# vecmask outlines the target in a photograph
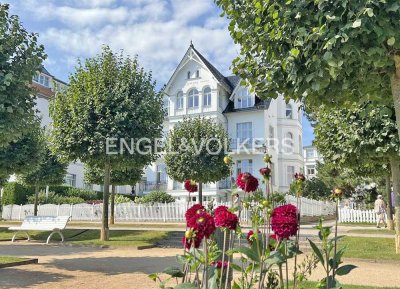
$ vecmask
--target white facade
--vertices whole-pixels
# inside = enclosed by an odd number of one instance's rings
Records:
[[[321,162],[322,161],[322,157],[314,146],[305,146],[303,150],[304,164],[304,171],[306,178],[312,178],[316,176],[317,172],[316,168],[317,162]]]
[[[49,106],[51,98],[54,97],[57,90],[65,88],[67,84],[57,79],[53,76],[43,67],[42,70],[33,78],[32,85],[37,91],[36,105],[35,107],[41,120],[41,125],[46,128],[50,127],[52,121],[49,112]],[[79,162],[69,164],[65,178],[65,183],[71,186],[81,188],[89,188],[89,186],[84,183],[84,165]]]
[[[259,169],[265,166],[263,159],[263,146],[267,145],[268,153],[272,155],[273,169],[273,190],[282,192],[287,191],[293,179],[295,172],[302,172],[304,167],[302,141],[302,114],[298,104],[292,101],[286,104],[282,96],[275,100],[262,101],[240,84],[240,79],[235,76],[225,77],[214,67],[191,45],[171,77],[165,89],[165,107],[166,117],[164,123],[164,132],[166,133],[185,117],[193,117],[200,116],[212,118],[226,129],[231,139],[231,154],[235,163],[233,175],[234,178],[238,173],[248,171],[261,180]],[[164,161],[161,157],[153,164],[146,168],[144,180],[140,186],[139,191],[149,192],[153,190],[165,190],[178,199],[185,200],[188,196],[181,183],[178,183],[167,176]],[[221,180],[220,182],[207,184],[203,188],[203,193],[205,200],[211,197],[224,201],[228,198],[227,189],[229,185],[229,180]]]

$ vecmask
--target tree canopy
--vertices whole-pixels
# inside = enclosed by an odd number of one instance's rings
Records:
[[[31,125],[31,129],[20,137],[18,140],[12,141],[5,147],[0,147],[0,186],[8,179],[10,175],[17,174],[24,174],[37,170],[44,156],[45,150],[44,131],[41,129],[38,121],[34,121]]]
[[[115,185],[133,185],[140,181],[143,174],[143,168],[133,168],[135,169],[128,168],[119,170],[111,169],[110,174],[110,184]],[[104,169],[99,167],[87,165],[86,164],[84,174],[84,179],[86,183],[93,184],[104,184]]]
[[[229,29],[234,41],[241,46],[240,56],[233,61],[233,71],[249,82],[261,97],[275,97],[282,92],[286,98],[305,100],[307,105],[332,104],[357,101],[361,98],[390,102],[391,88],[390,78],[396,77],[396,66],[400,75],[400,5],[397,0],[372,0],[368,1],[336,0],[328,1],[324,0],[254,1],[240,1],[218,0],[216,1],[230,21]]]
[[[108,215],[109,185],[110,169],[119,170],[131,167],[143,167],[156,159],[155,148],[159,144],[155,141],[161,137],[162,125],[164,117],[162,109],[162,93],[156,91],[156,84],[152,78],[152,74],[147,72],[139,65],[137,57],[133,58],[124,57],[123,53],[117,54],[113,53],[109,47],[103,47],[102,52],[94,58],[86,59],[84,63],[79,62],[75,72],[69,79],[70,84],[66,90],[59,92],[51,103],[50,114],[53,120],[53,127],[51,137],[52,149],[64,159],[71,161],[78,159],[87,164],[104,168],[103,217],[101,235],[101,240],[108,240]]]
[[[202,118],[188,118],[180,122],[175,127],[169,134],[167,139],[165,160],[168,175],[177,181],[182,182],[188,179],[192,180],[201,184],[206,183],[219,181],[229,175],[229,167],[224,163],[225,151],[225,147],[229,142],[228,136],[224,128],[210,119]],[[199,186],[199,197],[201,201],[201,186]]]
[[[7,146],[10,142],[15,141],[30,130],[30,124],[34,117],[35,94],[29,85],[34,75],[39,69],[42,62],[46,57],[43,46],[37,44],[37,34],[27,32],[22,25],[18,17],[14,15],[9,16],[9,4],[0,4],[0,29],[1,33],[0,44],[0,140],[0,148]]]

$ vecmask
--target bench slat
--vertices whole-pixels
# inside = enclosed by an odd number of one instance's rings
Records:
[[[10,230],[19,231],[28,230],[49,231],[58,230],[64,230],[70,218],[69,216],[60,216],[56,217],[52,216],[27,216],[23,222],[20,227],[13,227],[7,228]]]

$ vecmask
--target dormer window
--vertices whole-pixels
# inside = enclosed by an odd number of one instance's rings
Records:
[[[189,70],[187,73],[187,79],[190,79],[191,77],[191,72]]]
[[[237,94],[237,108],[245,108],[252,107],[254,104],[253,98],[251,94],[249,92],[247,88],[240,88]]]
[[[196,78],[199,78],[200,77],[199,72],[199,70],[197,70],[196,73]]]
[[[50,80],[49,76],[47,76],[43,74],[35,74],[33,78],[33,82],[34,81],[46,87],[50,87]]]

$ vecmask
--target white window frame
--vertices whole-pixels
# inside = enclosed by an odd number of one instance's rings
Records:
[[[253,160],[251,159],[244,159],[242,160],[237,160],[236,171],[237,175],[239,175],[241,173],[247,172],[251,174],[253,173]]]
[[[190,79],[191,77],[191,72],[189,70],[187,73],[187,79]]]
[[[199,93],[197,89],[191,89],[188,93],[188,108],[197,108],[199,105]]]
[[[314,150],[312,149],[306,149],[306,159],[313,158],[314,158]]]
[[[242,123],[237,123],[236,126],[236,136],[238,141],[239,139],[239,144],[241,144],[246,140],[248,141],[245,143],[251,144],[252,142],[252,122],[244,122]]]
[[[287,186],[290,186],[293,181],[295,172],[295,166],[291,165],[288,165],[286,168],[286,180]]]
[[[313,165],[308,165],[310,166],[306,166],[307,174],[308,175],[315,175],[315,166]]]
[[[286,104],[285,109],[285,117],[288,119],[293,119],[293,109],[291,104]]]
[[[211,88],[209,87],[207,87],[203,89],[203,106],[211,106]]]
[[[182,93],[181,91],[177,93],[176,102],[175,106],[177,110],[182,110],[184,105],[182,104],[184,104],[183,91]]]
[[[76,187],[76,174],[69,174],[69,173],[65,176],[64,180],[65,184],[66,184],[72,187]]]
[[[294,138],[293,133],[290,132],[286,132],[285,137],[285,146],[286,144],[285,148],[286,152],[294,152]]]
[[[246,108],[254,106],[253,96],[252,96],[247,88],[243,87],[239,89],[237,93],[237,107],[235,108]]]

